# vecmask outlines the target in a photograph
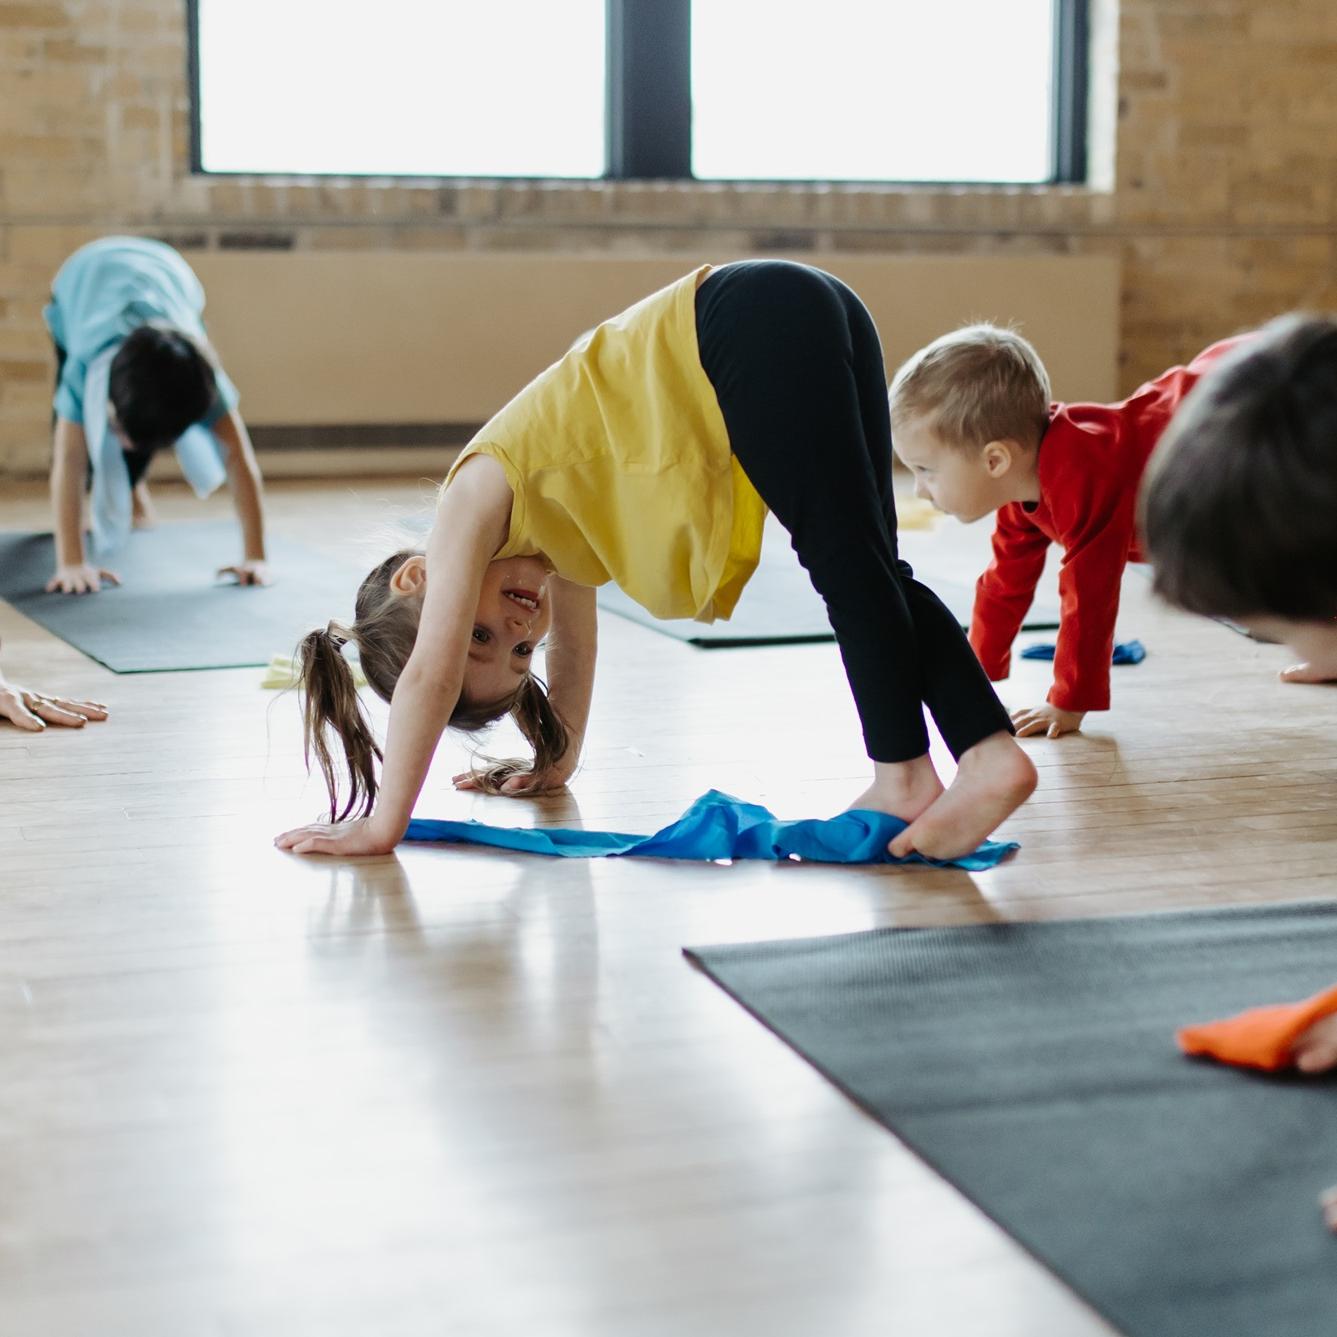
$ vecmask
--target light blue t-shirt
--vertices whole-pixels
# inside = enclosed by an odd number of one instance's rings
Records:
[[[83,246],[63,263],[52,284],[53,301],[44,310],[44,320],[56,344],[66,352],[66,362],[53,400],[57,415],[73,423],[84,422],[84,388],[90,362],[122,341],[135,329],[152,321],[164,322],[203,342],[207,340],[201,319],[206,299],[202,285],[180,254],[164,243],[137,237],[106,237]],[[236,388],[220,368],[215,371],[219,395],[201,422],[209,428],[240,402]]]

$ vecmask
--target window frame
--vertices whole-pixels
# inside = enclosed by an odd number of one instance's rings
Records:
[[[603,177],[427,176],[390,173],[318,173],[209,170],[203,164],[199,0],[187,0],[187,80],[190,109],[190,172],[205,177],[256,176],[278,181],[297,177],[523,183],[557,180],[570,184],[653,180],[721,184],[718,178],[696,178],[691,171],[691,0],[606,0],[606,169]],[[1087,117],[1089,82],[1089,0],[1053,0],[1051,139],[1051,173],[1042,181],[870,179],[745,179],[749,186],[803,187],[823,181],[873,187],[1037,187],[1087,184]]]

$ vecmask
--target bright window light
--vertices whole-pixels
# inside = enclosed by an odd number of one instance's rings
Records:
[[[706,179],[1038,182],[1052,177],[1053,0],[916,0],[824,0],[812,5],[783,0],[695,0],[692,13],[693,175]]]
[[[375,0],[197,0],[201,167],[212,172],[600,178],[605,170],[605,1],[595,0]]]

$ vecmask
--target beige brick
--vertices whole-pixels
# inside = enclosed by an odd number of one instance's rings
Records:
[[[62,37],[45,39],[40,47],[43,60],[50,64],[90,64],[104,67],[110,59],[110,50],[106,45],[87,43],[76,38]]]
[[[46,3],[30,0],[25,3],[18,3],[13,0],[0,0],[0,25],[10,28],[25,28],[62,30],[71,27],[72,18],[67,5],[57,0],[50,0]]]
[[[15,381],[48,381],[52,375],[49,364],[45,361],[11,358],[0,355],[0,383]]]
[[[40,34],[0,28],[0,70],[12,71],[26,67],[32,67],[42,58],[44,43]]]
[[[0,277],[7,273],[18,273],[20,267],[26,269],[34,265],[58,265],[63,258],[98,234],[97,230],[84,226],[73,227],[41,225],[12,227],[6,231],[4,241],[5,265],[0,265]]]
[[[163,120],[160,108],[150,104],[131,104],[120,107],[120,121],[123,128],[130,129],[140,129],[155,132],[161,131]]]
[[[44,378],[33,380],[11,380],[0,376],[0,411],[25,425],[40,421],[49,414],[52,400],[52,384],[54,377],[54,362],[48,368]]]

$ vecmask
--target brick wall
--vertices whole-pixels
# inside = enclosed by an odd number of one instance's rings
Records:
[[[1334,266],[1334,187],[1337,172],[1337,6],[1325,0],[1094,0],[1093,187],[966,189],[724,186],[684,184],[450,184],[322,180],[207,179],[189,176],[184,0],[0,0],[0,472],[31,472],[43,468],[51,366],[40,314],[52,272],[70,249],[99,234],[120,229],[164,237],[185,250],[239,246],[663,252],[1035,253],[1116,253],[1124,267],[1122,367],[1127,388],[1221,335],[1293,306],[1337,306]]]

